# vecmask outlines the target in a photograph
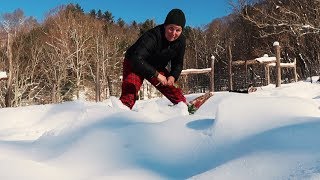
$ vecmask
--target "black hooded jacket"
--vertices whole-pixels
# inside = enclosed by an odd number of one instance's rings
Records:
[[[185,50],[186,40],[185,36],[182,33],[177,40],[170,42],[166,39],[165,35],[165,31],[164,24],[155,27],[149,30],[140,37],[126,52],[125,57],[131,64],[134,70],[134,72],[146,78],[153,78],[156,74],[156,70],[161,70],[165,68],[171,60],[171,66],[170,75],[174,77],[176,81],[181,73],[183,66],[183,62]]]

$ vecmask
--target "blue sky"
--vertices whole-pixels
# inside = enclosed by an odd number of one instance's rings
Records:
[[[230,14],[231,8],[227,0],[174,0],[176,1],[168,0],[160,0],[156,1],[148,0],[97,0],[9,0],[3,0],[0,5],[0,15],[4,13],[10,13],[19,8],[23,10],[26,16],[32,16],[41,21],[46,13],[50,10],[60,5],[72,3],[76,4],[77,3],[83,8],[86,13],[93,9],[97,10],[100,9],[104,12],[108,11],[112,13],[115,20],[122,18],[125,22],[130,23],[134,20],[138,22],[143,22],[147,19],[154,19],[157,24],[161,24],[164,20],[167,13],[173,8],[180,8],[185,12],[187,20],[187,25],[194,27],[200,27],[209,23],[214,19]]]

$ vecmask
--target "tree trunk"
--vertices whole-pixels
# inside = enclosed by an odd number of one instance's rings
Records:
[[[233,90],[233,80],[232,65],[232,56],[231,45],[228,45],[228,56],[229,62],[228,60],[229,64],[228,62],[228,67],[229,83],[229,90]]]
[[[112,80],[110,76],[107,76],[108,85],[110,97],[111,96],[115,95],[113,93],[112,83]]]
[[[101,101],[100,86],[100,67],[99,60],[97,61],[96,72],[96,102],[100,102]]]
[[[12,90],[13,72],[13,62],[12,45],[12,35],[9,31],[8,34],[7,50],[8,66],[8,76],[7,87],[7,91],[5,97],[5,103],[6,107],[11,107],[12,105],[12,98],[13,94]]]
[[[57,103],[57,94],[56,96],[57,92],[57,88],[56,83],[54,83],[52,89],[52,95],[51,99],[52,103]]]
[[[80,78],[82,77],[78,76],[77,78],[76,87],[76,96],[78,100],[80,97],[80,85],[81,84],[80,80],[81,82]]]

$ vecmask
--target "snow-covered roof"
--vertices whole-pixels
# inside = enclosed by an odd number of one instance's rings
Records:
[[[257,61],[261,63],[268,62],[276,61],[276,57],[270,57],[266,54],[262,57],[256,58]]]

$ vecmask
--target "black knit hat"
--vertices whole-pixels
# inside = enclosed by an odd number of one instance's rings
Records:
[[[175,24],[182,27],[183,28],[184,28],[186,21],[185,16],[182,10],[178,9],[172,9],[167,15],[164,23],[165,25],[170,24]]]

